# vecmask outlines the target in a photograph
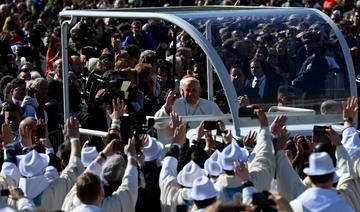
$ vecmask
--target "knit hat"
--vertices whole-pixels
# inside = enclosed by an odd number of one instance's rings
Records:
[[[123,178],[126,166],[124,158],[120,155],[119,154],[115,154],[106,160],[107,161],[103,164],[102,171],[101,175],[102,179],[106,180],[106,182],[116,182],[122,180],[122,178]]]

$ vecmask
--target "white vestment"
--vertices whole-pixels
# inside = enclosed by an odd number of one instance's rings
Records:
[[[196,104],[192,105],[186,102],[185,98],[183,97],[176,100],[171,110],[175,112],[180,116],[203,115],[223,115],[222,111],[219,108],[216,103],[205,99],[200,98]],[[172,142],[173,136],[173,129],[169,128],[168,122],[164,124],[158,124],[154,126],[158,129],[158,138],[162,143],[167,144]],[[156,112],[155,117],[168,117],[169,115],[165,110],[164,105]],[[192,129],[196,128],[200,123],[198,120],[193,122],[187,122],[188,126]]]

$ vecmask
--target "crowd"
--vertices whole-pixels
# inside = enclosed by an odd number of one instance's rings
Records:
[[[349,82],[346,63],[337,37],[332,29],[318,16],[281,13],[274,15],[229,17],[213,20],[211,28],[213,45],[223,60],[238,97],[239,104],[250,109],[252,117],[259,120],[260,129],[237,141],[226,127],[227,121],[215,122],[219,139],[215,139],[206,123],[198,121],[183,122],[180,116],[203,115],[221,115],[229,111],[219,80],[214,76],[215,101],[207,101],[206,68],[206,55],[192,38],[184,31],[164,21],[155,19],[143,20],[103,18],[81,18],[69,31],[69,81],[71,118],[63,120],[62,67],[59,12],[64,9],[118,8],[218,5],[305,7],[322,10],[337,24],[344,36],[354,62],[355,70],[360,70],[359,2],[330,0],[282,1],[240,0],[236,1],[152,0],[102,0],[98,1],[80,0],[65,1],[61,0],[42,1],[7,0],[0,5],[0,75],[1,123],[0,184],[1,192],[0,205],[4,211],[143,211],[262,211],[360,211],[360,176],[359,157],[360,139],[357,131],[352,125],[358,109],[357,97],[349,98]],[[341,139],[330,126],[320,132],[325,139],[311,138],[300,135],[289,137],[286,127],[287,116],[279,116],[269,125],[265,112],[272,105],[306,107],[323,114],[343,113],[344,128]],[[169,117],[170,122],[144,127],[143,116]],[[83,128],[109,132],[105,138],[80,135],[79,126]],[[205,19],[193,18],[188,21],[204,34],[206,30]],[[321,97],[322,104],[312,101]],[[190,137],[186,134],[191,130],[196,130]],[[344,99],[343,104],[334,100]]]

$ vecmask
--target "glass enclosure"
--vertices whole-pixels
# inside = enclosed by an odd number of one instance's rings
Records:
[[[298,9],[272,9],[255,9],[235,11],[220,14],[216,11],[185,14],[180,16],[190,23],[206,37],[211,39],[211,43],[221,58],[233,83],[238,96],[247,95],[251,103],[259,103],[268,109],[272,106],[277,105],[313,109],[320,114],[321,103],[327,100],[343,101],[350,96],[349,70],[337,36],[327,21],[317,13],[308,10]],[[262,72],[266,77],[266,81],[259,91],[251,88],[256,88],[254,79],[256,72]],[[214,89],[214,98],[218,100],[223,96],[221,89]],[[310,58],[315,53],[316,57]]]
[[[259,104],[269,112],[269,118],[280,112],[284,112],[293,117],[293,124],[333,123],[338,122],[341,115],[341,102],[351,96],[356,95],[355,74],[350,54],[344,39],[335,24],[327,16],[316,10],[301,8],[262,8],[240,7],[183,7],[181,8],[143,8],[132,10],[66,10],[61,12],[60,16],[74,18],[67,24],[72,25],[81,19],[74,20],[78,17],[109,18],[113,19],[140,20],[145,24],[151,19],[159,19],[170,28],[177,25],[176,36],[176,47],[191,47],[192,61],[183,74],[191,74],[200,80],[204,93],[203,97],[213,99],[220,107],[224,113],[231,113],[235,129],[252,125],[250,119],[238,119],[238,105]],[[67,29],[62,27],[63,39],[67,38]],[[173,39],[169,43],[169,50],[173,44]],[[67,102],[65,94],[64,109]]]

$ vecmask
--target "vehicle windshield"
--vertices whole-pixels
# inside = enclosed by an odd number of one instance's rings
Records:
[[[300,8],[253,8],[233,7],[231,8],[208,8],[202,9],[184,8],[180,11],[176,8],[168,11],[149,9],[141,9],[134,11],[120,11],[116,10],[98,11],[62,11],[63,16],[87,17],[78,20],[79,24],[87,23],[90,17],[95,17],[91,23],[102,23],[102,17],[112,17],[104,20],[113,25],[113,32],[111,36],[110,50],[121,42],[121,56],[123,50],[133,50],[125,47],[131,34],[136,37],[142,30],[154,37],[154,46],[149,42],[135,43],[140,49],[139,55],[144,53],[152,55],[147,50],[154,50],[153,54],[157,57],[165,58],[164,73],[161,65],[149,60],[155,67],[159,66],[158,73],[160,81],[164,78],[172,80],[171,88],[178,88],[180,80],[190,74],[199,80],[202,88],[200,97],[207,98],[215,101],[224,114],[231,113],[235,128],[253,126],[250,119],[236,118],[238,105],[243,106],[254,104],[259,104],[267,111],[284,113],[295,118],[288,121],[289,125],[295,124],[321,124],[338,122],[343,109],[340,102],[357,93],[354,76],[354,68],[346,41],[338,28],[327,16],[315,10]],[[168,83],[164,83],[166,88],[159,92],[161,100],[158,104],[145,107],[147,115],[153,115],[164,101],[161,97],[166,95],[169,88]],[[129,59],[124,63],[118,63],[115,69],[133,71],[136,63],[132,64]]]
[[[300,10],[278,10],[257,9],[253,10],[241,10],[231,13],[220,14],[216,12],[211,12],[183,15],[182,17],[209,39],[223,61],[237,94],[242,100],[246,101],[242,96],[246,96],[251,103],[262,104],[267,110],[274,106],[285,106],[312,109],[319,114],[321,110],[321,105],[331,107],[330,109],[323,108],[323,113],[341,113],[340,102],[350,96],[348,68],[337,36],[326,20],[316,13],[311,13]],[[215,79],[214,97],[223,108],[224,112],[227,112],[226,104],[222,104],[224,97],[222,90]]]

